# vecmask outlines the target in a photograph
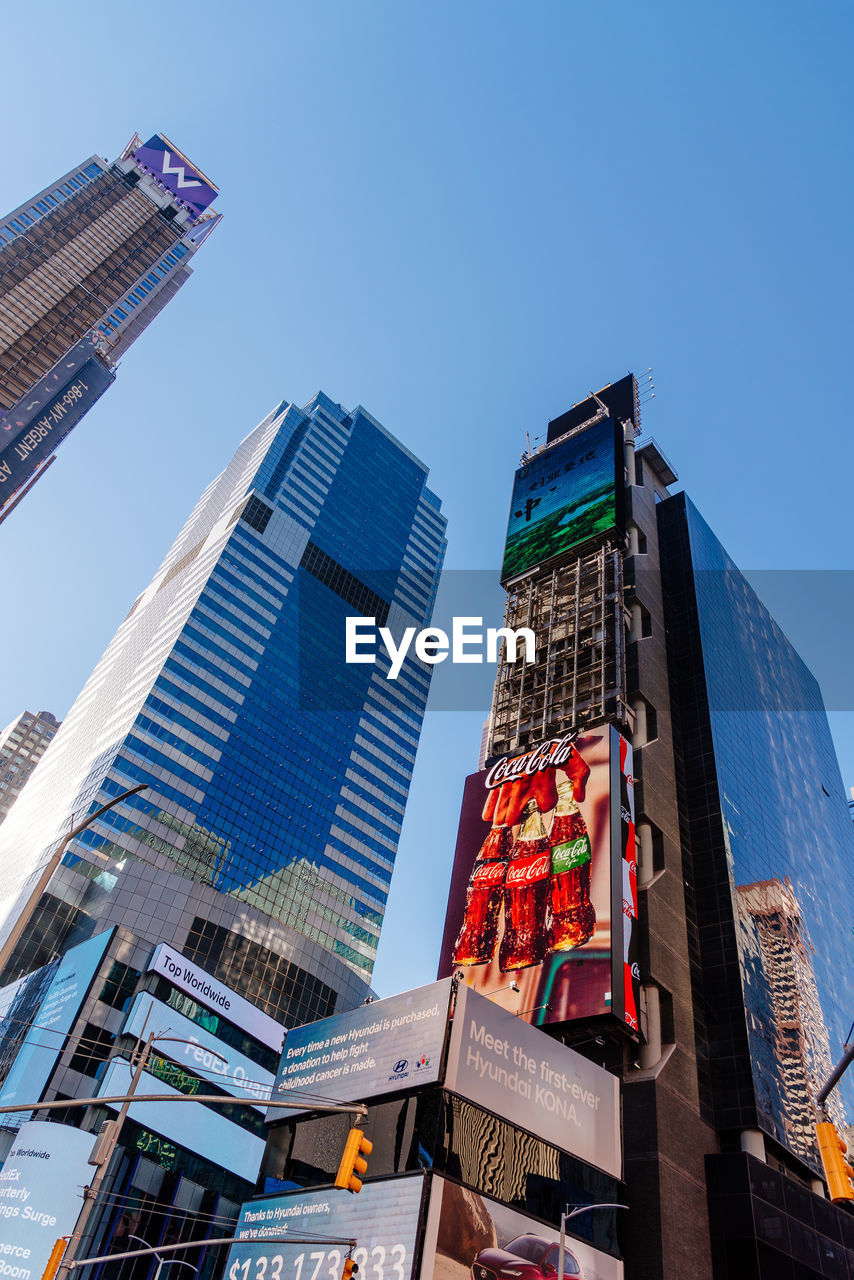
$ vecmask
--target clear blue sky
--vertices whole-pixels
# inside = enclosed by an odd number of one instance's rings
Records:
[[[850,407],[852,139],[850,54],[854,24],[851,3],[579,3],[575,0],[403,3],[398,0],[320,0],[155,10],[143,5],[79,7],[46,0],[4,12],[4,157],[0,213],[94,152],[113,159],[133,133],[165,132],[220,185],[223,223],[198,256],[195,277],[124,359],[117,382],[60,451],[56,463],[1,531],[3,574],[1,725],[24,707],[64,715],[131,602],[156,567],[205,484],[227,462],[238,440],[282,397],[304,402],[319,387],[349,408],[360,402],[426,462],[449,519],[449,567],[498,572],[514,468],[525,438],[594,388],[652,365],[657,392],[643,419],[735,560],[744,568],[846,570],[852,565]],[[440,711],[428,715],[375,980],[383,994],[433,978],[463,778],[475,765],[483,714]],[[848,668],[852,578],[838,575],[839,616],[816,621],[794,590],[790,622],[829,670]],[[854,782],[854,716],[842,709],[833,719],[846,783]]]

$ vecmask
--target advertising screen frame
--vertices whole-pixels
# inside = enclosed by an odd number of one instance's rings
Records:
[[[327,1095],[346,1101],[362,1101],[395,1091],[436,1082],[440,1078],[452,988],[450,977],[294,1029],[288,1035],[270,1098],[305,1096],[305,1108],[283,1110],[275,1107],[268,1109],[267,1122],[291,1117],[312,1109],[312,1100]]]
[[[289,1192],[245,1202],[233,1234],[242,1241],[230,1247],[223,1272],[227,1280],[306,1280],[310,1276],[340,1276],[349,1238],[359,1241],[352,1255],[364,1280],[375,1280],[382,1275],[395,1280],[413,1280],[417,1273],[420,1230],[426,1209],[425,1200],[431,1179],[422,1172],[366,1182],[357,1198],[334,1188]],[[287,1236],[289,1232],[298,1237],[293,1244],[264,1243],[271,1236]],[[312,1263],[311,1269],[298,1267],[292,1251],[298,1248]],[[319,1237],[314,1243],[298,1243],[307,1234]]]
[[[462,980],[535,1025],[553,1027],[576,1019],[600,1018],[615,1020],[633,1036],[638,1036],[640,983],[637,953],[637,878],[632,747],[613,726],[608,724],[559,736],[502,757],[466,779],[438,972],[440,977],[462,971]],[[490,818],[483,818],[486,797],[506,780],[524,779],[562,765],[550,763],[567,757],[571,747],[594,764],[588,774],[586,798],[578,801],[590,833],[591,895],[609,915],[606,947],[597,944],[596,934],[575,949],[549,950],[540,962],[500,970],[498,961],[466,963],[455,954],[471,878],[476,870],[500,869],[498,860],[478,859],[490,834]],[[604,998],[595,1009],[588,1000],[573,1016],[562,1016],[572,1006],[568,984],[573,980],[568,958],[585,962],[590,973],[596,970]],[[505,912],[498,907],[495,950],[497,956]],[[607,859],[608,883],[604,886],[602,860]],[[520,829],[518,820],[511,829],[516,836]],[[595,787],[595,810],[590,810]]]
[[[615,531],[625,534],[625,470],[622,428],[615,416],[607,416],[563,440],[559,438],[542,451],[534,454],[515,472],[500,577],[503,586],[540,568],[554,562]],[[583,476],[584,463],[590,461],[591,433],[596,433],[600,447],[606,442],[613,447],[613,486],[610,492],[614,517],[606,526],[570,539],[540,555],[525,557],[524,562],[511,568],[508,564],[511,540],[518,538],[521,530],[513,525],[518,516],[517,507],[520,503],[530,515],[543,498],[543,493],[534,491],[555,492],[569,499],[573,492],[573,473]],[[575,501],[550,510],[529,522],[528,530],[536,530],[562,512],[561,524],[568,517],[570,509],[585,502],[585,487],[583,481]]]
[[[554,1248],[560,1237],[559,1229],[479,1192],[467,1190],[433,1172],[420,1263],[420,1274],[441,1280],[448,1275],[458,1276],[465,1267],[467,1275],[475,1275],[474,1265],[485,1248],[503,1250],[513,1237],[538,1237]],[[567,1232],[566,1237],[567,1256],[580,1264],[584,1280],[624,1280],[624,1261]],[[502,1266],[498,1274],[513,1274],[505,1267],[512,1266],[512,1258],[487,1259],[493,1270],[496,1260]],[[478,1252],[470,1259],[468,1253],[474,1248]],[[458,1216],[455,1221],[448,1221],[455,1212]],[[448,1249],[452,1249],[456,1257],[449,1256]]]

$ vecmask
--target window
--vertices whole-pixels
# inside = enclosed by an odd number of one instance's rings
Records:
[[[260,533],[264,533],[272,513],[272,508],[253,495],[249,499],[242,513],[242,520]]]
[[[114,1008],[123,1009],[133,994],[140,977],[140,972],[116,960],[112,966],[99,995],[98,999]]]
[[[78,1047],[69,1063],[69,1068],[87,1076],[94,1076],[102,1063],[106,1061],[116,1037],[93,1023],[86,1023],[82,1037],[78,1043]]]

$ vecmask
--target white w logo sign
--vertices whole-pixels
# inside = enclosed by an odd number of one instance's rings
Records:
[[[200,187],[203,184],[197,179],[191,179],[186,177],[186,172],[185,167],[181,164],[171,165],[171,155],[169,151],[165,151],[162,170],[164,176],[171,175],[177,177],[177,185],[179,189],[186,188]]]

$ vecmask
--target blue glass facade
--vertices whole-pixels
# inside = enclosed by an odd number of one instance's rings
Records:
[[[695,1000],[703,1102],[708,1120],[720,1130],[758,1128],[813,1168],[820,1168],[814,1147],[815,1095],[841,1053],[854,1013],[854,986],[850,974],[854,880],[854,832],[818,684],[692,504],[681,493],[658,505],[668,630],[681,820],[693,870],[688,887],[689,936],[695,973]],[[849,1076],[828,1103],[832,1117],[841,1125],[854,1117],[854,1080]]]
[[[411,657],[394,683],[383,655],[374,666],[345,664],[345,617],[375,614],[392,627],[427,625],[432,611],[445,545],[439,502],[426,487],[427,469],[361,408],[350,414],[321,394],[301,409],[285,401],[244,440],[228,469],[209,486],[153,580],[132,608],[18,803],[2,831],[0,864],[42,866],[72,811],[91,810],[142,780],[149,788],[107,814],[75,842],[45,900],[45,935],[119,922],[154,941],[165,939],[279,1016],[303,1020],[362,998],[371,973],[429,686],[430,668]],[[11,913],[21,885],[8,872],[4,895]]]

